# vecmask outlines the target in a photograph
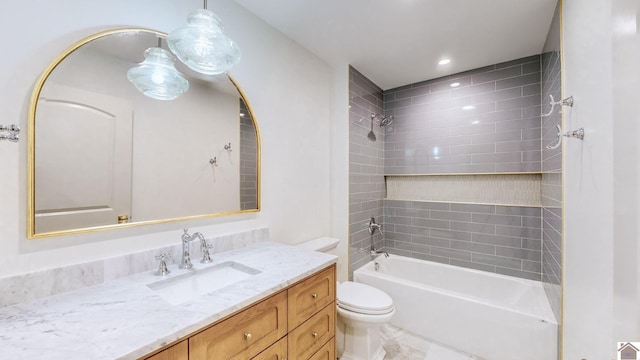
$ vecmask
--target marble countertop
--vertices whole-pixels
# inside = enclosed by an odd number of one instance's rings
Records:
[[[264,242],[228,252],[215,254],[213,263],[204,265],[194,260],[194,269],[202,269],[231,260],[261,271],[247,279],[178,305],[171,305],[145,285],[162,279],[178,276],[187,271],[170,265],[171,274],[165,277],[154,276],[152,271],[141,273],[109,282],[10,306],[0,307],[0,340],[1,358],[14,359],[136,359],[218,320],[260,299],[288,286],[337,261],[335,256],[272,242]]]

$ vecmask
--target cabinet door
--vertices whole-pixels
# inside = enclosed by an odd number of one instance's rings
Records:
[[[287,360],[287,337],[284,337],[276,343],[271,346],[256,356],[252,360]]]
[[[290,332],[288,336],[288,353],[290,358],[300,360],[307,359],[316,352],[328,341],[335,336],[335,322],[336,310],[335,303],[332,302],[309,319],[297,328]]]
[[[310,360],[334,360],[336,359],[335,350],[335,337],[328,342],[319,350],[313,355],[308,359]]]
[[[322,309],[331,302],[335,300],[336,283],[335,278],[335,265],[295,285],[288,290],[289,311],[288,313],[289,329],[292,329],[301,324],[318,311]]]
[[[250,359],[287,334],[287,293],[284,291],[245,310],[189,338],[189,360],[208,360],[212,359],[243,360]]]
[[[164,350],[152,356],[147,358],[146,360],[189,360],[188,345],[188,340],[185,340]]]

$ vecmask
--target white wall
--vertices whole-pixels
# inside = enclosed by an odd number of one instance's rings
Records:
[[[573,1],[563,0],[563,37],[565,96],[575,96],[575,106],[565,114],[565,130],[572,130],[584,126],[586,132],[584,142],[574,139],[566,139],[564,147],[565,179],[564,304],[564,360],[585,359],[592,360],[615,359],[616,341],[636,341],[640,338],[637,327],[638,288],[638,183],[638,116],[637,103],[640,96],[638,65],[639,61],[637,23],[640,4],[634,0]],[[620,27],[621,19],[627,24]]]
[[[640,297],[638,284],[640,280],[639,271],[639,239],[640,207],[639,174],[640,168],[638,138],[640,127],[640,112],[637,107],[640,96],[640,36],[637,23],[640,18],[640,2],[636,0],[615,0],[612,7],[613,51],[613,71],[614,157],[613,161],[614,169],[614,292],[613,334],[614,341],[628,341],[625,339],[640,339]]]
[[[332,139],[331,152],[332,171],[331,182],[332,205],[331,228],[331,236],[342,240],[338,246],[338,256],[345,261],[338,262],[337,272],[339,281],[348,281],[349,235],[349,147],[349,64],[343,64],[334,68],[332,94],[332,120],[331,135]]]
[[[209,2],[209,8],[218,14],[225,23],[227,32],[242,48],[243,58],[232,74],[244,90],[255,113],[262,137],[262,210],[259,214],[141,227],[57,238],[26,240],[26,140],[17,143],[0,142],[0,265],[0,276],[4,276],[114,256],[176,243],[184,227],[196,228],[208,235],[245,227],[257,222],[269,225],[272,240],[288,243],[296,243],[316,237],[330,235],[331,227],[330,165],[331,71],[326,64],[230,0]],[[12,50],[2,56],[0,73],[0,124],[16,123],[26,128],[27,106],[34,82],[51,60],[72,43],[96,31],[119,26],[139,26],[168,31],[183,25],[189,11],[203,6],[201,1],[150,0],[126,1],[37,0],[28,3],[12,2],[0,11],[0,29],[6,34],[5,45]]]

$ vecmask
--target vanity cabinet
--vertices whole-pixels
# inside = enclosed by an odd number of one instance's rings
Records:
[[[152,356],[146,359],[149,360],[188,360],[189,356],[188,341],[184,340]]]
[[[286,319],[287,303],[287,293],[284,291],[265,300],[189,338],[189,360],[221,359],[240,360],[250,359],[287,334],[287,323]]]
[[[261,353],[256,356],[251,360],[287,360],[288,356],[287,341],[287,337],[284,337],[276,343],[272,345]]]
[[[143,359],[152,360],[204,360],[208,359],[251,360],[324,360],[335,359],[335,342],[336,296],[335,264],[320,271],[283,290],[239,311],[235,314],[202,329],[185,339]]]

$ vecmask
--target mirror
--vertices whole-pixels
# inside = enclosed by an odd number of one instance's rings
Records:
[[[126,72],[144,60],[143,52],[148,48],[158,46],[158,38],[166,49],[165,34],[150,29],[114,29],[95,34],[79,41],[64,52],[44,71],[34,89],[30,102],[28,136],[28,239],[130,226],[259,211],[260,142],[258,129],[250,105],[240,88],[230,75],[207,76],[196,73],[176,60],[175,66],[190,82],[189,90],[177,99],[168,101],[156,100],[145,96],[128,81]]]

